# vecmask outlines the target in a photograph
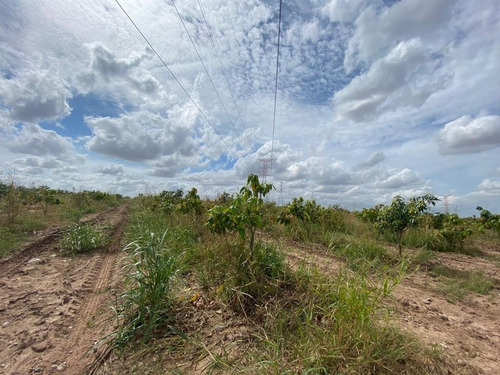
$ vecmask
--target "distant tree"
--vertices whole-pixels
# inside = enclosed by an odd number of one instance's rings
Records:
[[[386,229],[391,231],[396,235],[399,255],[402,255],[402,240],[404,232],[411,227],[417,224],[417,219],[419,215],[427,211],[428,211],[430,205],[435,206],[436,201],[440,201],[438,198],[430,194],[426,194],[425,196],[413,197],[406,201],[402,196],[396,196],[392,201],[391,206],[385,206],[380,210],[377,222],[380,229]]]

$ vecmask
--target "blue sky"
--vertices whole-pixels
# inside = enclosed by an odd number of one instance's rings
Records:
[[[0,180],[14,171],[20,182],[69,189],[97,189],[129,195],[196,186],[201,195],[212,197],[223,191],[236,192],[250,173],[260,173],[261,159],[274,157],[271,180],[278,188],[282,182],[285,200],[298,196],[354,209],[390,202],[392,196],[431,193],[448,200],[450,211],[471,216],[478,205],[500,213],[500,3],[495,0],[398,0],[284,0],[283,7],[277,110],[274,143],[272,126],[279,1],[255,0],[229,2],[217,0],[175,0],[188,35],[171,1],[119,1],[196,103],[201,113],[151,50],[114,0],[75,2],[48,0],[35,3],[21,0],[1,2],[0,29]],[[190,42],[191,35],[209,76]]]

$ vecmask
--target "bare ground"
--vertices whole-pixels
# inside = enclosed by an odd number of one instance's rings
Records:
[[[112,228],[110,244],[105,248],[90,254],[73,258],[63,255],[59,249],[57,240],[63,230],[59,228],[49,230],[43,233],[22,251],[11,258],[0,262],[0,323],[2,327],[0,333],[0,373],[9,374],[49,374],[56,373],[77,374],[87,373],[86,369],[100,349],[94,344],[112,330],[113,322],[104,318],[111,316],[107,308],[107,302],[113,297],[110,293],[116,280],[112,277],[118,273],[120,255],[118,251],[121,247],[120,241],[126,219],[126,206],[120,206],[98,214],[89,215],[81,221],[97,221],[110,223]]]

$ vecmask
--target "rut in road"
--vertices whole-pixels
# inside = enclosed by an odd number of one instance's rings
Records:
[[[0,270],[5,270],[0,277],[0,308],[0,321],[2,325],[0,336],[0,346],[4,348],[0,354],[0,371],[10,374],[52,374],[63,370],[67,374],[87,374],[87,367],[94,359],[93,345],[113,329],[112,324],[105,318],[111,314],[107,306],[111,300],[111,289],[117,285],[118,281],[114,276],[119,272],[121,258],[119,251],[122,247],[121,239],[127,216],[125,206],[120,206],[86,219],[92,221],[109,222],[112,228],[110,244],[105,249],[73,258],[62,256],[58,249],[57,235],[50,235],[48,239],[40,239],[12,259],[4,262],[0,265]],[[31,263],[27,262],[35,255],[41,262]]]

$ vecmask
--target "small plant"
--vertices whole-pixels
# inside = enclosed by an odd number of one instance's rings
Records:
[[[106,235],[103,227],[89,224],[76,224],[68,229],[60,241],[61,248],[64,252],[73,256],[75,255],[92,251],[102,247],[106,244]]]
[[[115,334],[115,343],[116,347],[122,347],[140,337],[144,343],[160,332],[165,329],[170,333],[174,332],[182,337],[186,337],[171,325],[173,321],[172,306],[173,297],[172,288],[174,278],[179,270],[177,256],[172,255],[167,245],[168,230],[161,235],[151,233],[147,236],[142,237],[126,246],[125,251],[128,251],[129,265],[125,270],[125,283],[126,289],[114,310],[122,325]]]
[[[194,212],[197,216],[201,215],[203,205],[201,200],[197,193],[197,189],[193,187],[186,195],[181,201],[178,207],[179,211],[186,214],[189,214]]]
[[[306,201],[301,197],[297,198],[293,198],[292,202],[285,207],[277,219],[280,224],[289,225],[296,221],[299,222],[304,234],[303,237],[304,240],[309,240],[311,236],[311,224],[316,223],[320,218],[322,209],[321,206],[317,205],[315,201]]]
[[[493,230],[500,238],[500,215],[491,213],[490,211],[479,206],[476,208],[480,213],[481,224],[481,229],[485,228]]]
[[[57,205],[62,204],[60,200],[56,195],[56,191],[45,186],[42,186],[35,190],[34,194],[35,202],[39,204],[42,209],[44,215],[46,215],[50,205]]]
[[[23,208],[22,203],[22,198],[19,185],[14,172],[10,172],[7,178],[7,182],[1,184],[1,193],[0,208],[2,213],[5,217],[8,224],[12,224],[21,213]]]

